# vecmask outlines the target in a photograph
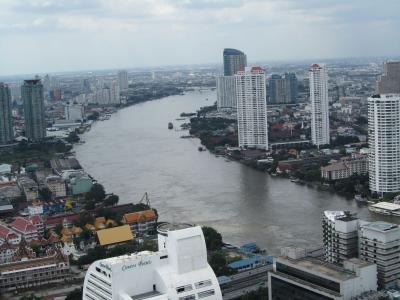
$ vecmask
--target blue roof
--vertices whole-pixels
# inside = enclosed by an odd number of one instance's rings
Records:
[[[230,277],[226,276],[220,276],[218,277],[217,278],[218,282],[220,285],[223,284],[229,283],[231,281]]]
[[[229,267],[233,269],[237,269],[250,266],[250,265],[255,264],[261,261],[268,261],[265,257],[259,256],[254,257],[245,259],[244,259],[228,264],[228,268]]]

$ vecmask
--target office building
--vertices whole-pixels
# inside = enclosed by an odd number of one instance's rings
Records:
[[[222,300],[221,291],[216,276],[207,262],[207,252],[203,234],[200,226],[163,224],[158,229],[158,252],[152,252],[146,251],[138,253],[100,260],[93,263],[86,273],[83,290],[83,300],[100,300],[104,299],[117,300],[147,299],[152,300],[193,300],[197,299]]]
[[[342,211],[325,211],[322,219],[324,254],[324,259],[329,262],[338,264],[342,264],[344,260],[357,257],[358,251],[358,226],[359,220],[353,215],[348,212]]]
[[[223,50],[223,58],[224,72],[224,76],[232,76],[247,66],[247,59],[245,54],[241,51],[235,49],[227,48]]]
[[[300,299],[317,300],[353,300],[366,294],[376,292],[377,288],[377,268],[375,264],[354,258],[344,261],[342,267],[314,258],[307,256],[305,249],[295,248],[288,248],[282,250],[282,254],[279,258],[274,258],[273,271],[268,273],[268,291],[270,300],[296,300]]]
[[[67,104],[64,109],[65,115],[65,119],[72,122],[81,121],[84,119],[84,106],[81,104]]]
[[[324,65],[313,64],[309,71],[310,88],[311,110],[311,129],[312,143],[318,146],[325,145],[330,143],[329,120],[329,112],[328,89],[328,83],[326,70]]]
[[[24,105],[25,129],[25,136],[30,140],[34,141],[38,141],[44,139],[46,134],[46,124],[44,110],[44,105],[43,86],[38,78],[31,80],[25,80],[21,88],[21,93]]]
[[[123,70],[122,70],[118,72],[118,79],[119,87],[121,90],[122,91],[128,89],[128,75],[127,71]]]
[[[396,192],[400,191],[400,95],[391,94],[373,95],[368,100],[368,131],[369,153],[369,180],[370,190],[380,194],[388,192]]]
[[[400,229],[398,225],[379,221],[375,222],[360,225],[359,240],[359,255],[360,259],[373,263],[377,265],[378,279],[378,285],[382,288],[390,288],[396,286],[397,282],[400,278]]]
[[[246,67],[244,71],[239,71],[235,76],[237,103],[238,136],[239,142],[239,147],[246,147],[253,148],[268,149],[267,107],[266,100],[265,74],[262,68],[258,67]]]
[[[379,78],[377,84],[377,94],[388,94],[395,93],[400,94],[400,61],[389,61],[384,63],[383,73]]]
[[[5,144],[13,140],[13,125],[12,120],[11,99],[11,95],[10,88],[5,84],[0,82],[0,145]]]
[[[292,104],[297,102],[298,90],[298,84],[296,75],[293,73],[286,73],[283,77],[279,75],[275,74],[272,75],[269,80],[269,103],[274,104]]]
[[[233,76],[219,76],[216,78],[217,96],[217,107],[218,111],[229,110],[236,110],[237,103],[236,102],[236,92],[235,77]]]

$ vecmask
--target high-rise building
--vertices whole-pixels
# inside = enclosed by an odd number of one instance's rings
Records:
[[[296,103],[298,94],[298,84],[296,75],[293,73],[286,73],[283,77],[279,75],[275,74],[272,75],[269,80],[269,102],[272,104],[285,104]]]
[[[344,260],[357,257],[358,251],[358,224],[359,220],[353,215],[348,212],[342,211],[325,211],[322,220],[323,233],[324,255],[324,259],[329,262],[338,264],[342,264]]]
[[[204,236],[201,228],[182,224],[163,224],[158,227],[158,252],[152,252],[146,251],[138,253],[105,259],[94,262],[89,268],[86,274],[83,289],[83,300],[110,300],[135,299],[158,300],[168,299],[173,300],[190,300],[199,299],[222,300],[222,296],[218,281],[207,261],[207,251]]]
[[[113,104],[119,104],[121,103],[120,98],[120,88],[117,82],[113,81],[110,85],[110,103]]]
[[[118,72],[118,80],[119,86],[121,90],[122,91],[128,89],[128,75],[127,71],[123,70],[122,70]]]
[[[281,256],[274,258],[273,271],[268,273],[268,286],[269,300],[295,300],[299,299],[318,300],[348,300],[357,299],[364,294],[371,294],[377,291],[377,266],[371,262],[366,262],[356,258],[345,260],[342,267],[308,256],[305,249],[289,247],[282,249]]]
[[[380,94],[386,94],[395,93],[400,94],[400,61],[389,61],[384,63],[384,68],[383,73],[379,78],[377,84],[377,93]]]
[[[370,190],[377,193],[394,192],[400,191],[400,95],[392,94],[373,95],[368,100],[368,128],[369,158],[369,182]]]
[[[24,105],[25,129],[25,136],[30,140],[34,141],[38,141],[45,138],[46,132],[46,126],[44,110],[44,106],[43,85],[39,79],[34,79],[32,80],[25,80],[21,88],[21,93]]]
[[[360,225],[359,240],[359,257],[363,260],[377,265],[378,279],[378,285],[382,288],[389,288],[397,285],[397,283],[400,278],[400,229],[398,225],[379,221],[375,222]]]
[[[233,76],[219,76],[216,78],[217,96],[217,107],[218,111],[225,110],[236,110],[236,92],[235,77]]]
[[[317,146],[329,144],[330,142],[329,119],[329,111],[328,88],[328,82],[326,70],[324,65],[317,64],[313,64],[309,71],[310,88],[311,110],[311,131],[312,143]]]
[[[236,87],[237,107],[238,132],[239,144],[240,147],[244,147],[268,149],[268,135],[267,112],[266,93],[265,74],[262,68],[258,67],[246,67],[244,71],[239,71],[235,76]]]
[[[232,76],[242,69],[247,66],[247,59],[245,54],[241,51],[235,49],[227,48],[223,50],[223,54],[224,74],[226,76]]]
[[[11,100],[11,92],[9,87],[5,84],[0,82],[0,145],[9,142],[13,140],[13,125],[12,121]]]

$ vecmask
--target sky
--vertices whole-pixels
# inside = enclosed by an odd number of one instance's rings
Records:
[[[249,61],[276,61],[347,57],[396,56],[400,55],[400,0],[394,0],[177,0],[0,0],[0,75],[22,74],[84,70],[145,67],[195,64],[222,63],[222,48],[236,48],[246,52]]]

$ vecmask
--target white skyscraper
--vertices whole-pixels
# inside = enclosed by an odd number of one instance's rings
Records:
[[[329,112],[328,89],[328,82],[326,70],[324,65],[313,64],[309,70],[310,88],[311,112],[311,129],[312,143],[318,146],[328,144],[330,143],[329,120]]]
[[[400,95],[396,94],[384,94],[372,96],[368,100],[368,123],[369,157],[369,183],[371,191],[380,193],[391,192],[396,192],[400,191]]]
[[[120,104],[120,88],[117,82],[112,82],[110,85],[110,100],[111,104]]]
[[[216,78],[217,94],[217,107],[218,111],[225,110],[236,110],[236,90],[235,77],[233,76],[219,76]]]
[[[143,251],[143,252],[105,259],[94,262],[87,271],[85,278],[83,290],[83,300],[130,300],[134,299],[161,300],[193,300],[197,299],[222,300],[222,296],[218,281],[207,261],[207,253],[205,241],[201,228],[183,224],[163,224],[158,227],[158,252]]]
[[[128,75],[127,71],[123,70],[122,70],[118,72],[118,80],[119,86],[122,91],[128,89]]]
[[[265,74],[262,68],[258,67],[246,67],[244,71],[240,71],[235,75],[237,108],[238,130],[239,146],[244,147],[268,149],[267,111],[266,96],[266,83]]]

